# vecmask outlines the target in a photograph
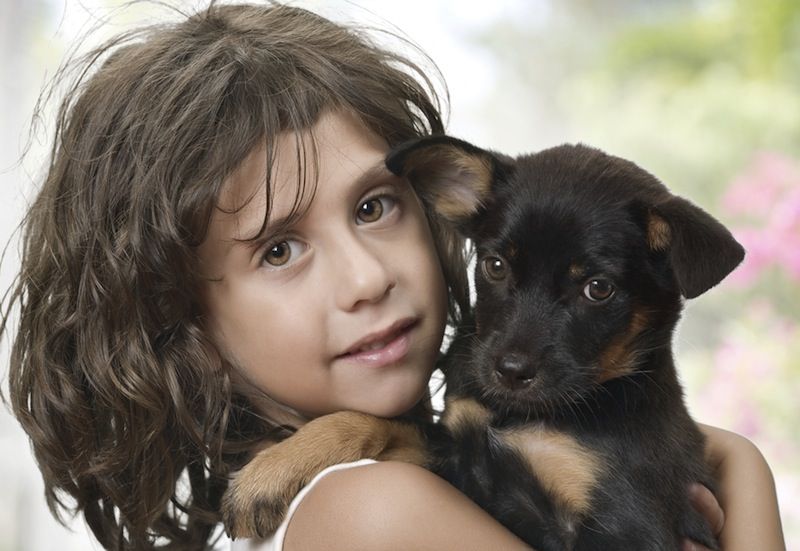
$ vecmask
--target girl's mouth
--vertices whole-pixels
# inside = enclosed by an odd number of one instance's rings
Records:
[[[386,329],[373,333],[358,341],[344,353],[336,357],[337,360],[344,360],[374,367],[381,367],[394,364],[402,360],[409,353],[411,341],[411,331],[418,325],[419,320],[415,318],[405,318],[394,323]]]

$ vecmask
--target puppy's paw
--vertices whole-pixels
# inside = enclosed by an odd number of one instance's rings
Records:
[[[226,497],[222,501],[222,517],[226,533],[233,539],[240,538],[265,538],[276,531],[285,515],[289,505],[279,501],[259,500],[251,503]]]
[[[260,451],[241,471],[236,474],[222,498],[221,513],[226,532],[233,538],[267,537],[277,529],[284,517],[293,498],[307,482],[314,473],[305,473],[297,471],[287,457],[281,453],[280,445]]]
[[[395,422],[355,412],[339,412],[317,418],[304,425],[292,436],[259,452],[235,475],[222,499],[221,512],[226,530],[232,537],[266,537],[275,531],[283,519],[293,498],[321,471],[328,466],[364,458],[377,458],[395,441],[407,447],[417,433],[414,429]],[[412,441],[420,446],[418,438]]]

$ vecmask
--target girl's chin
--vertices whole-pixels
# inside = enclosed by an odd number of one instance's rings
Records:
[[[421,402],[429,398],[428,377],[409,378],[394,380],[392,386],[372,387],[369,391],[360,389],[358,393],[329,402],[325,408],[314,410],[299,408],[296,410],[308,420],[327,414],[339,411],[354,411],[368,414],[384,418],[393,418],[410,412]]]
[[[382,400],[378,403],[366,405],[365,407],[359,409],[359,411],[380,417],[389,418],[396,417],[408,413],[416,407],[423,399],[427,398],[427,385],[417,391],[404,396],[396,396]]]

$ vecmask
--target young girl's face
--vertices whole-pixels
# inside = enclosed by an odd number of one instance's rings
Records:
[[[388,172],[383,164],[388,145],[347,114],[336,112],[323,115],[313,129],[318,149],[317,189],[311,200],[305,199],[303,215],[288,227],[279,227],[296,202],[298,169],[296,135],[287,133],[278,142],[272,209],[266,230],[254,241],[248,240],[260,230],[266,209],[265,187],[266,153],[263,147],[253,152],[227,182],[199,257],[209,281],[204,295],[211,328],[220,346],[236,368],[242,382],[309,417],[346,409],[390,417],[407,411],[423,397],[440,346],[446,317],[446,288],[427,222],[420,204],[409,184]]]

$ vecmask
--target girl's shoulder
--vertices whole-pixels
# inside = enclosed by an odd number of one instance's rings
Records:
[[[283,550],[289,551],[319,547],[322,542],[328,550],[363,548],[377,551],[402,548],[419,549],[487,549],[490,545],[508,549],[526,549],[520,541],[464,495],[438,476],[420,467],[406,463],[387,461],[331,472],[318,480],[299,503],[288,525]]]

